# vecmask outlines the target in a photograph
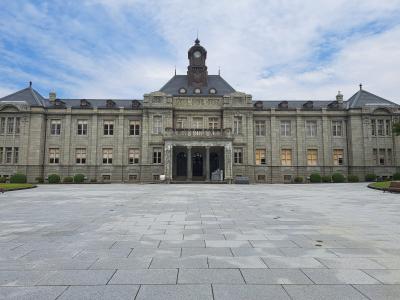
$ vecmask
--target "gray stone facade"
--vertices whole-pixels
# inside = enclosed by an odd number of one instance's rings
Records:
[[[235,91],[220,75],[208,75],[205,64],[206,50],[197,42],[189,51],[188,75],[176,75],[158,91],[146,94],[142,100],[70,99],[57,99],[55,93],[50,93],[48,98],[44,98],[30,86],[16,93],[0,99],[0,175],[7,176],[17,172],[27,174],[29,181],[55,173],[63,177],[81,173],[89,180],[120,182],[150,182],[159,181],[160,175],[165,175],[166,181],[210,181],[215,170],[222,172],[224,181],[232,182],[236,176],[248,176],[251,182],[269,183],[290,182],[297,176],[307,177],[314,171],[326,176],[336,172],[358,175],[361,179],[369,172],[388,178],[397,170],[400,163],[399,138],[392,134],[392,124],[399,120],[399,105],[365,91],[362,87],[346,102],[340,93],[332,101],[254,101],[249,94]]]

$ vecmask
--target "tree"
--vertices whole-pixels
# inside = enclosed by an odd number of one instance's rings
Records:
[[[397,136],[399,136],[400,134],[400,122],[397,122],[393,124],[393,133]]]

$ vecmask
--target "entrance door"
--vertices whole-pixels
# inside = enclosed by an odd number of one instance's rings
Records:
[[[195,153],[192,158],[193,176],[203,176],[203,157],[201,153]]]
[[[214,153],[210,153],[210,169],[211,173],[220,168],[219,155],[217,153],[213,152]]]
[[[185,152],[182,152],[178,153],[176,158],[177,164],[177,176],[187,176],[187,157]]]

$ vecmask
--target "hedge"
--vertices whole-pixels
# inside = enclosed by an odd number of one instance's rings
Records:
[[[400,173],[396,172],[398,173],[394,173],[392,177],[394,181],[395,180],[400,180]]]
[[[332,176],[332,181],[335,183],[340,183],[345,182],[345,178],[344,175],[343,175],[340,173],[334,173]]]
[[[7,178],[5,177],[1,177],[0,175],[0,183],[6,183],[7,182]]]
[[[76,174],[75,176],[74,174],[73,182],[76,183],[83,183],[85,179],[85,176],[82,174]]]
[[[375,181],[377,177],[375,174],[371,173],[370,174],[366,174],[365,179],[365,181],[370,182]]]
[[[294,178],[294,183],[302,183],[303,181],[303,177],[299,176],[298,176]]]
[[[52,184],[60,183],[61,179],[59,175],[55,174],[52,174],[48,176],[48,182]]]
[[[37,183],[44,183],[44,181],[43,177],[36,177],[35,179]]]
[[[321,175],[318,173],[312,173],[310,176],[310,182],[315,183],[320,183],[321,181]]]
[[[322,182],[327,183],[331,183],[332,181],[332,179],[330,175],[326,175],[322,176]]]
[[[17,173],[13,175],[10,178],[10,183],[25,183],[27,182],[27,178],[26,175],[19,173]]]
[[[71,176],[67,176],[63,178],[63,183],[72,183],[73,181],[73,177]]]
[[[349,175],[348,178],[348,182],[359,182],[359,177],[355,175]]]

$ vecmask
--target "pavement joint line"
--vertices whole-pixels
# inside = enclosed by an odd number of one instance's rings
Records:
[[[115,271],[114,272],[108,280],[106,284],[104,285],[108,285],[111,280],[114,276],[118,270],[119,269],[115,269]]]
[[[67,286],[54,300],[58,300],[71,286]]]
[[[360,293],[362,295],[367,299],[370,300],[374,300],[372,299],[365,294],[354,285],[356,284],[350,284],[350,286]]]

